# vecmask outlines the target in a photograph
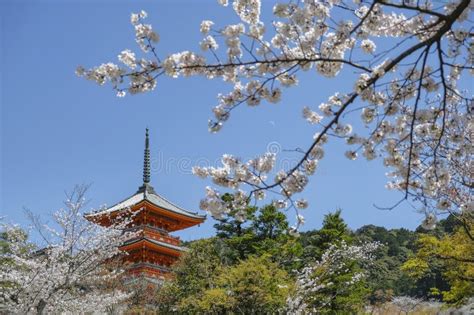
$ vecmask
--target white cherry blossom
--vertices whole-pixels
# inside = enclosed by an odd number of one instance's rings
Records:
[[[349,147],[345,155],[352,160],[360,156],[370,161],[380,157],[388,170],[388,188],[401,191],[401,199],[422,204],[436,213],[460,213],[471,203],[472,135],[474,128],[472,121],[473,96],[464,83],[474,72],[474,47],[468,17],[474,8],[470,0],[453,0],[443,7],[428,1],[421,7],[410,2],[394,0],[370,3],[337,1],[303,1],[274,4],[273,18],[267,19],[258,0],[218,1],[226,7],[230,2],[241,23],[217,26],[211,21],[202,21],[200,30],[204,38],[199,42],[204,54],[188,51],[159,55],[165,49],[154,50],[159,38],[150,25],[143,22],[148,16],[143,12],[132,14],[131,21],[141,54],[126,50],[119,59],[125,67],[110,62],[90,69],[78,67],[76,74],[100,85],[110,84],[120,97],[155,90],[158,78],[167,77],[173,78],[195,76],[221,80],[230,87],[218,95],[208,126],[210,132],[217,133],[232,120],[232,113],[240,107],[280,102],[286,89],[297,88],[299,81],[311,75],[326,78],[339,77],[349,81],[350,88],[340,92],[337,83],[317,109],[303,108],[303,119],[313,125],[316,136],[296,145],[298,158],[294,165],[285,169],[273,169],[279,156],[265,157],[235,164],[194,170],[195,175],[210,178],[214,184],[232,192],[241,204],[261,197],[283,200],[278,204],[297,209],[293,197],[303,192],[312,174],[317,175],[316,165],[324,156],[324,145],[335,138],[343,138]],[[225,205],[208,196],[202,207],[217,215],[226,214]],[[243,188],[247,193],[247,198],[241,198]],[[359,129],[358,117],[365,128]]]

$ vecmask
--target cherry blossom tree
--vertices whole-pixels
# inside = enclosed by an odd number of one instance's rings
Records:
[[[295,294],[288,298],[288,310],[290,314],[300,314],[327,313],[328,310],[338,313],[356,313],[361,305],[357,304],[363,301],[359,295],[363,295],[363,291],[362,282],[367,275],[366,269],[373,260],[373,254],[381,244],[375,243],[368,243],[358,246],[350,245],[343,242],[339,245],[333,245],[325,251],[321,259],[306,267],[297,275],[296,289]],[[355,263],[366,268],[354,268]]]
[[[119,253],[118,245],[131,235],[122,232],[127,220],[110,228],[105,228],[88,221],[83,216],[82,210],[85,204],[84,196],[87,186],[77,186],[72,193],[67,195],[65,208],[53,213],[53,223],[45,226],[37,217],[31,216],[35,229],[41,236],[46,246],[41,249],[27,241],[26,233],[17,226],[3,224],[2,239],[5,244],[2,248],[0,260],[0,286],[2,290],[0,297],[0,311],[17,314],[70,313],[88,313],[109,311],[128,298],[128,294],[118,289],[121,266],[114,263],[114,259]]]
[[[341,76],[352,78],[354,88],[344,91],[336,91],[318,106],[302,106],[302,119],[315,127],[315,135],[308,137],[306,149],[295,150],[298,159],[290,169],[275,170],[276,154],[269,152],[249,161],[243,161],[233,155],[225,154],[219,167],[194,167],[196,176],[211,178],[215,185],[234,192],[232,206],[221,199],[223,193],[209,186],[200,207],[218,218],[228,214],[230,207],[243,209],[252,200],[271,198],[280,209],[294,208],[297,215],[297,227],[305,221],[297,210],[308,206],[306,200],[297,198],[297,194],[303,192],[324,154],[324,144],[337,138],[344,139],[349,147],[345,154],[351,160],[362,157],[368,160],[380,158],[389,170],[387,188],[402,191],[401,199],[393,208],[403,201],[413,202],[427,216],[422,225],[429,230],[435,227],[438,213],[453,213],[461,220],[472,220],[474,204],[470,196],[473,183],[470,175],[473,98],[465,83],[473,73],[474,49],[472,17],[473,2],[469,0],[453,0],[441,3],[430,0],[317,0],[291,1],[275,4],[271,23],[261,20],[261,0],[233,0],[232,7],[242,23],[219,26],[206,19],[199,27],[204,39],[200,42],[201,52],[184,51],[161,57],[157,48],[159,37],[150,24],[146,24],[147,12],[130,15],[140,53],[126,49],[117,56],[121,64],[108,63],[89,69],[78,67],[76,73],[101,85],[109,82],[119,97],[152,91],[164,75],[171,78],[198,76],[210,79],[221,79],[230,85],[229,91],[218,95],[217,105],[212,108],[213,117],[208,123],[210,132],[218,132],[230,119],[232,112],[245,105],[255,107],[265,102],[278,103],[285,89],[296,87],[301,73],[307,71],[326,78]],[[359,118],[367,128],[353,130]],[[218,0],[221,5],[228,6],[230,1]]]
[[[400,310],[400,314],[402,313],[407,315],[411,312],[413,312],[424,302],[420,299],[406,296],[401,296],[399,297],[394,297],[391,302],[394,305]]]

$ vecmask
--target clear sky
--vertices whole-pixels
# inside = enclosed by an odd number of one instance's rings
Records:
[[[352,83],[342,77],[330,80],[320,78],[312,72],[303,76],[298,87],[287,90],[279,105],[263,104],[257,108],[243,107],[236,111],[220,133],[211,135],[206,128],[218,92],[226,92],[230,87],[221,82],[198,78],[173,80],[163,77],[153,93],[131,97],[117,98],[110,87],[101,87],[75,76],[74,71],[79,64],[89,67],[108,61],[117,61],[116,56],[125,48],[138,50],[129,20],[130,13],[145,9],[149,15],[149,21],[160,34],[159,53],[163,55],[187,49],[197,51],[202,37],[199,31],[200,21],[210,19],[221,25],[237,21],[232,9],[219,6],[215,0],[185,1],[44,1],[0,0],[1,30],[0,92],[1,98],[1,214],[9,220],[25,224],[24,207],[44,216],[62,206],[65,191],[80,183],[92,184],[89,192],[90,208],[113,204],[133,194],[141,183],[145,126],[150,128],[152,160],[152,180],[155,190],[170,200],[195,212],[209,182],[191,175],[191,165],[215,164],[223,153],[232,153],[246,159],[265,152],[268,146],[292,149],[309,145],[316,130],[301,118],[301,108],[307,105],[316,106],[338,90],[350,89]],[[307,222],[303,229],[319,228],[324,214],[339,207],[343,208],[343,216],[352,229],[367,224],[381,225],[389,228],[398,227],[415,228],[422,218],[406,203],[391,211],[380,211],[372,205],[391,206],[402,197],[399,193],[387,191],[384,187],[386,179],[381,160],[367,162],[362,160],[350,161],[344,157],[345,144],[333,143],[326,147],[326,156],[302,196],[309,200],[311,206],[303,212]],[[205,224],[178,233],[185,240],[213,235],[212,220],[208,219]],[[262,8],[264,16],[271,12],[271,6],[267,4]]]

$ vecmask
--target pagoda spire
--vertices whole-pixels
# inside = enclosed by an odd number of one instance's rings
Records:
[[[145,148],[144,155],[144,159],[143,178],[143,183],[146,184],[150,182],[150,158],[149,139],[149,130],[150,129],[146,128]]]
[[[139,188],[138,192],[155,193],[153,188],[150,184],[150,179],[151,167],[150,158],[149,137],[149,130],[150,129],[146,128],[145,143],[144,157],[143,172],[143,185],[139,187]]]

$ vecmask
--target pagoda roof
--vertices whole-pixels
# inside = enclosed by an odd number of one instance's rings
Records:
[[[207,217],[205,215],[201,215],[196,212],[192,212],[185,209],[169,201],[160,195],[155,192],[151,189],[145,189],[137,191],[137,193],[126,199],[106,209],[93,213],[87,214],[88,217],[97,216],[122,210],[128,209],[144,201],[146,201],[158,207],[171,212],[195,219],[203,220]]]
[[[130,245],[132,244],[143,241],[147,241],[160,246],[172,249],[172,250],[181,251],[179,252],[187,251],[187,248],[179,246],[178,246],[164,242],[152,239],[153,238],[144,237],[140,237],[142,238],[138,238],[130,240],[126,242],[121,246],[125,246]]]

